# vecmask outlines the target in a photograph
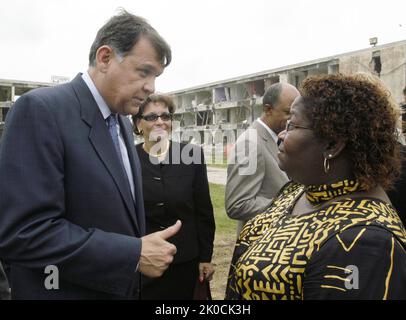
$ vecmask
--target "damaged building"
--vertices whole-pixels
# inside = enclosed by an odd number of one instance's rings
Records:
[[[1,136],[5,119],[11,107],[18,97],[29,91],[33,89],[44,87],[48,87],[53,85],[53,83],[37,82],[28,81],[12,80],[0,79],[0,138]]]
[[[406,40],[379,46],[374,46],[369,48],[278,68],[186,89],[168,93],[174,97],[177,108],[175,114],[173,123],[175,139],[207,145],[221,145],[232,143],[240,133],[248,127],[262,113],[262,97],[267,89],[273,84],[279,82],[287,82],[298,87],[303,79],[310,75],[339,73],[350,74],[361,72],[373,73],[379,76],[390,89],[396,101],[401,102],[403,98],[402,91],[406,83]],[[62,79],[52,79],[53,83],[48,83],[8,80],[0,80],[0,137],[4,119],[16,98],[29,90],[36,88],[49,86],[68,81],[63,76]]]
[[[362,50],[337,55],[274,69],[226,80],[168,93],[174,97],[177,108],[174,118],[174,132],[181,141],[192,141],[206,145],[222,145],[230,143],[262,113],[262,97],[267,89],[273,84],[279,82],[286,82],[298,87],[307,76],[321,74],[332,74],[336,73],[351,74],[362,72],[377,74],[389,88],[394,96],[395,100],[400,103],[403,99],[402,91],[406,83],[406,40],[379,46],[375,46]]]

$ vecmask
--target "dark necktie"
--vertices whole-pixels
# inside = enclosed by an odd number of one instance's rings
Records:
[[[119,139],[117,129],[117,114],[112,114],[106,119],[109,131],[110,134],[117,154],[124,174],[133,200],[134,205],[136,203],[135,196],[131,190],[131,188],[126,170],[125,169],[121,152],[119,143]]]
[[[117,123],[118,125],[117,118],[117,114],[112,114],[106,119],[107,123],[110,135],[111,135],[116,152],[123,170],[125,174],[126,173],[124,165],[120,148],[118,135],[117,128]]]

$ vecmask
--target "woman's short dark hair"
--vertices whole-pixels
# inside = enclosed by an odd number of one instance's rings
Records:
[[[394,107],[390,92],[383,86],[361,75],[355,75],[351,76],[339,74],[333,75],[322,75],[309,77],[302,82],[300,90],[305,108],[305,113],[312,126],[314,132],[318,137],[329,140],[343,139],[346,143],[345,149],[351,162],[352,172],[364,187],[366,191],[380,184],[385,190],[391,187],[395,179],[399,176],[401,164],[400,147],[397,134],[396,125],[400,115],[399,108]]]
[[[171,50],[169,46],[166,42],[150,24],[143,18],[129,13],[123,9],[118,15],[112,17],[98,32],[90,50],[89,57],[89,66],[95,66],[96,57],[96,53],[99,48],[104,45],[107,45],[113,48],[118,55],[124,57],[131,51],[135,44],[139,41],[141,37],[145,37],[150,40],[158,55],[159,60],[164,67],[168,66],[171,61]]]
[[[140,121],[142,115],[144,115],[144,112],[147,106],[151,103],[161,103],[168,108],[169,113],[173,115],[175,111],[175,104],[173,99],[171,96],[162,94],[155,93],[148,96],[148,97],[142,104],[139,109],[139,111],[137,115],[132,116],[132,118],[134,126],[134,131],[137,135],[141,135],[142,133],[138,130],[137,126],[137,122]]]

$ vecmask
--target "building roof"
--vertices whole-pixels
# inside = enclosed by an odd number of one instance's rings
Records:
[[[258,80],[262,79],[266,76],[276,75],[282,71],[290,70],[328,62],[334,60],[338,60],[340,57],[358,54],[364,52],[381,50],[386,48],[395,46],[406,45],[406,40],[401,40],[403,41],[399,41],[381,45],[358,50],[335,55],[317,59],[299,63],[276,68],[241,76],[209,83],[192,87],[169,92],[167,94],[173,95],[177,95],[187,93],[191,93],[203,90],[212,89],[224,86],[228,84],[239,83]]]
[[[0,79],[0,86],[5,86],[9,87],[12,86],[19,87],[32,88],[45,87],[54,86],[55,84],[56,83],[46,82],[26,81],[22,80],[2,79]]]

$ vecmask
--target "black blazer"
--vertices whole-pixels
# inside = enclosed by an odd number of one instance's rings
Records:
[[[194,145],[172,142],[165,160],[160,164],[151,162],[148,155],[143,149],[141,144],[136,146],[140,158],[142,169],[142,177],[144,193],[144,203],[146,215],[146,231],[150,233],[161,230],[175,223],[178,218],[182,221],[182,227],[178,234],[168,240],[176,245],[177,253],[174,259],[174,263],[184,262],[198,257],[199,262],[211,262],[215,229],[215,224],[207,177],[207,172],[202,149]],[[183,153],[184,157],[179,157]]]
[[[0,148],[0,258],[11,265],[9,277],[13,298],[30,299],[111,299],[137,296],[140,276],[135,273],[141,249],[141,237],[145,232],[145,226],[140,165],[134,145],[131,125],[127,118],[120,116],[119,120],[128,151],[134,177],[136,206],[132,199],[129,186],[119,161],[110,135],[102,115],[90,91],[79,74],[72,82],[55,87],[33,90],[19,98],[9,112]],[[59,290],[47,290],[43,284],[47,276],[44,272],[47,265],[56,265],[59,270]]]

